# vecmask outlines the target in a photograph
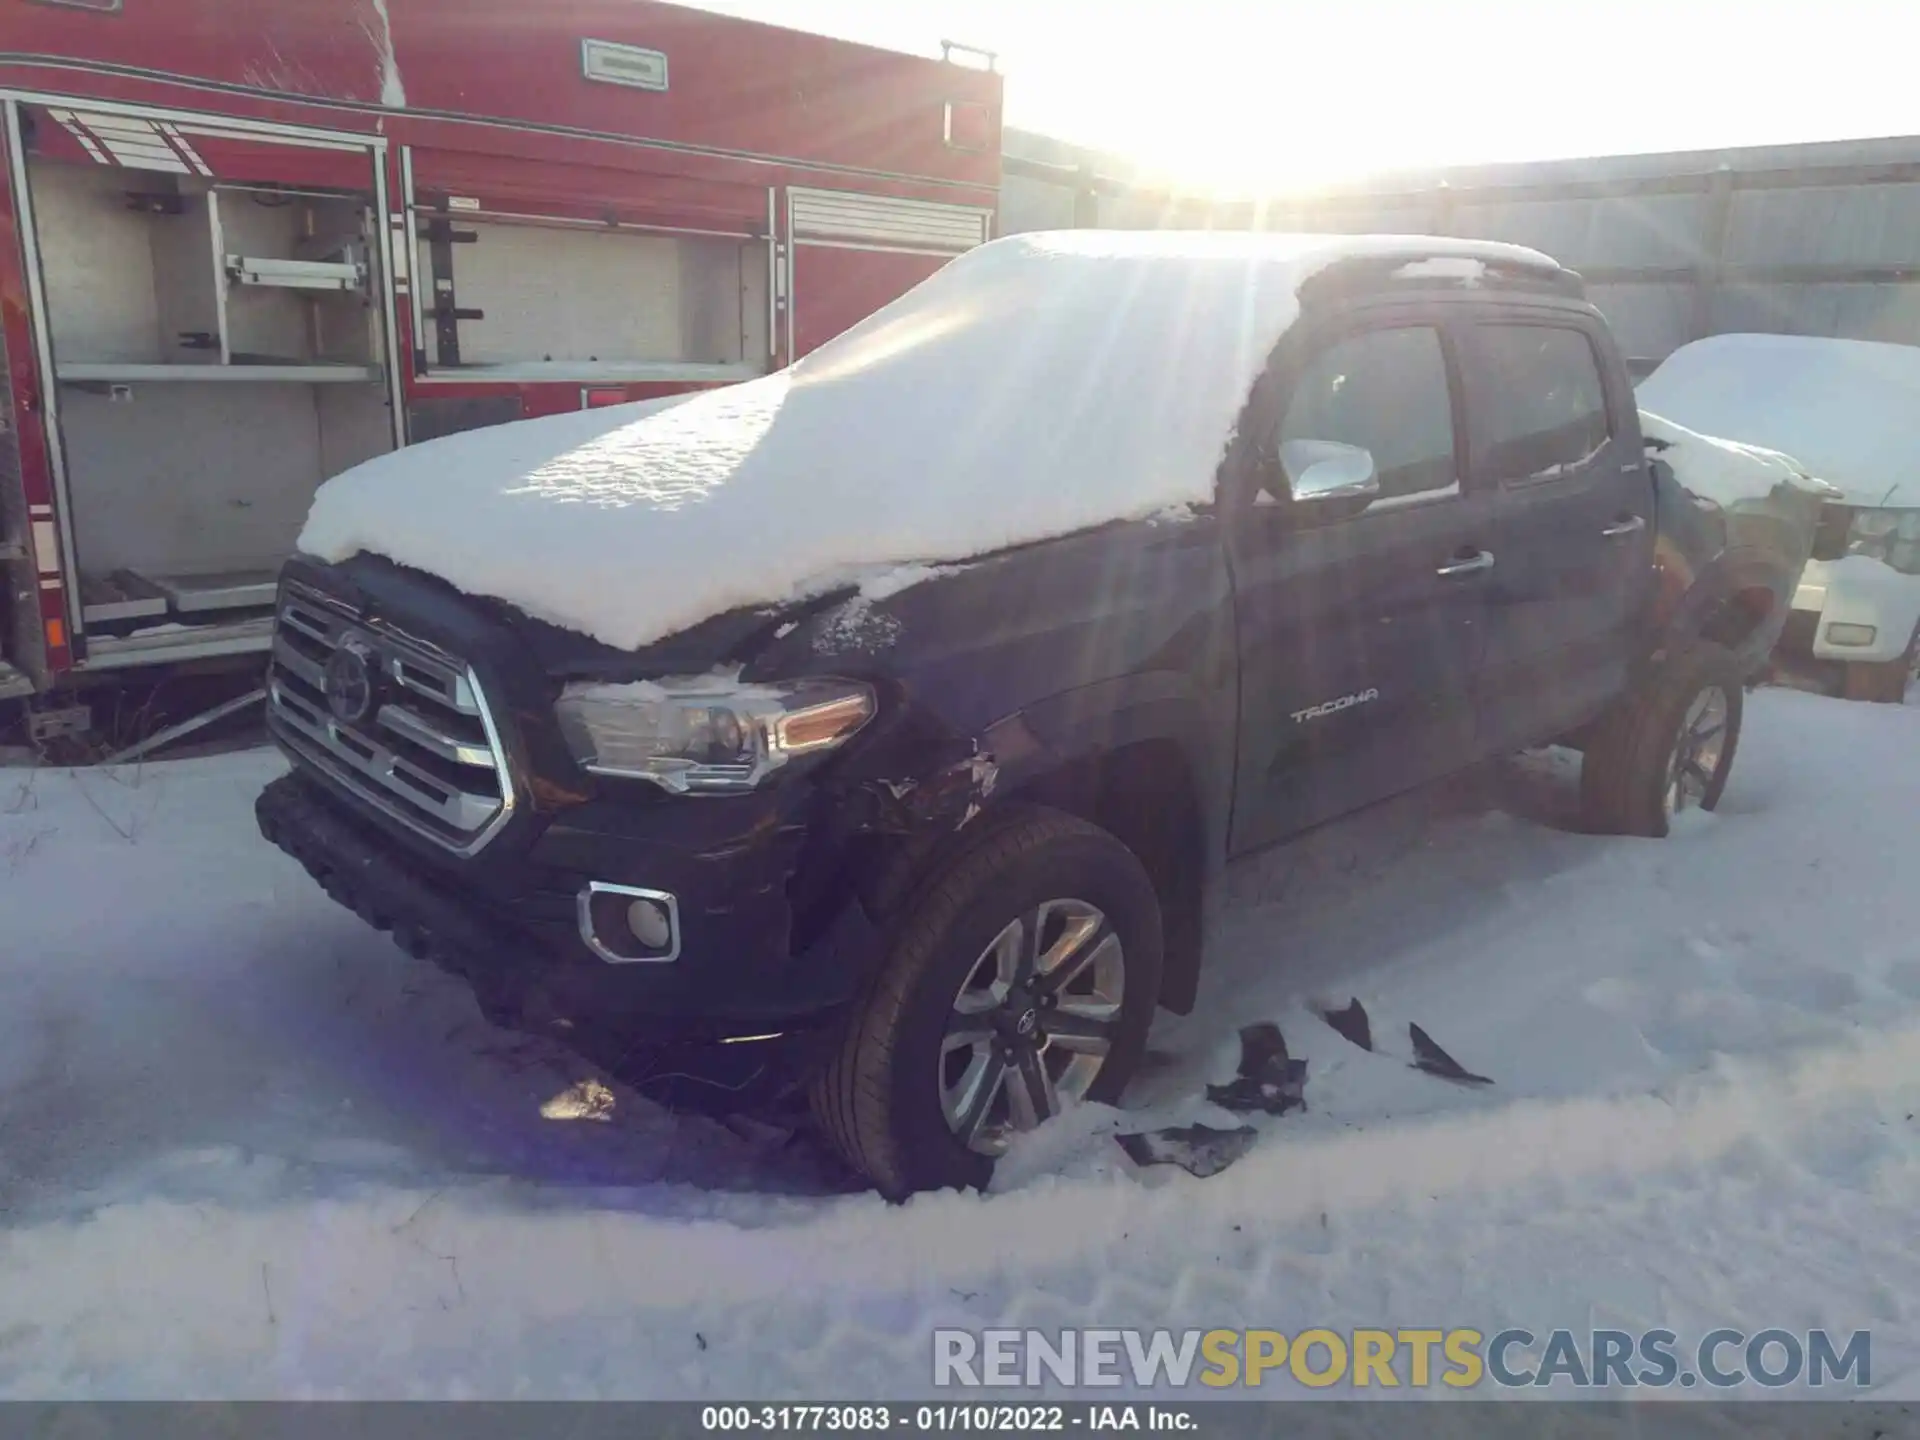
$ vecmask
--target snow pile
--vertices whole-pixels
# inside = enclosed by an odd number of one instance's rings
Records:
[[[1574,798],[1555,754],[1509,769],[1495,812],[1463,781],[1381,806],[1231,871],[1195,1013],[1162,1017],[1127,1112],[1077,1111],[1010,1157],[993,1196],[926,1195],[901,1208],[834,1188],[807,1148],[666,1114],[545,1045],[486,1025],[459,984],[370,931],[252,831],[251,797],[281,766],[267,753],[80,774],[0,774],[0,1396],[900,1397],[930,1393],[933,1328],[1435,1326],[1675,1329],[1686,1348],[1715,1327],[1872,1330],[1876,1398],[1920,1399],[1920,1247],[1920,945],[1894,896],[1911,887],[1914,785],[1920,782],[1920,711],[1765,690],[1751,696],[1739,762],[1723,806],[1662,842],[1595,837],[1544,824]],[[1239,1123],[1205,1102],[1205,1085],[1233,1074],[1241,1025],[1273,1019],[1308,1067],[1305,1110],[1267,1120],[1249,1156],[1207,1181],[1127,1163],[1109,1133],[1164,1123]],[[1493,1085],[1455,1086],[1409,1067],[1409,1021]],[[1376,1051],[1361,1051],[1313,1014],[1357,995],[1371,1014]],[[1440,1406],[1430,1430],[1482,1439],[1494,1424],[1476,1408],[1450,1433]]]
[[[1838,497],[1833,487],[1810,477],[1796,460],[1779,452],[1698,433],[1642,409],[1639,417],[1644,438],[1661,444],[1656,454],[1671,466],[1678,481],[1694,494],[1725,507],[1744,501],[1765,499],[1781,484]]]
[[[1547,263],[1535,252],[1484,242],[1416,238],[1079,232],[1011,237],[976,250],[786,371],[732,388],[455,435],[365,463],[321,488],[300,541],[303,551],[333,561],[367,550],[440,576],[465,592],[502,598],[537,617],[632,649],[728,609],[815,594],[898,563],[954,561],[1120,519],[1139,518],[1212,499],[1217,465],[1255,375],[1297,312],[1300,283],[1340,257],[1438,254],[1528,264]]]
[[[1920,505],[1920,347],[1864,341],[1766,334],[1733,334],[1708,337],[1679,348],[1637,390],[1640,405],[1698,431],[1786,452],[1820,478],[1840,487],[1851,505]]]

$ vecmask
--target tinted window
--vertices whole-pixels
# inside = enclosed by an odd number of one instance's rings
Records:
[[[1483,406],[1487,448],[1483,469],[1493,479],[1547,478],[1588,461],[1609,437],[1604,389],[1592,347],[1585,334],[1573,329],[1528,325],[1490,325],[1478,327],[1479,348],[1490,382]]]
[[[1446,491],[1457,484],[1451,402],[1445,360],[1437,331],[1424,326],[1363,332],[1332,344],[1310,361],[1294,388],[1276,438],[1279,443],[1304,440],[1332,441],[1361,447],[1372,453],[1382,499]]]

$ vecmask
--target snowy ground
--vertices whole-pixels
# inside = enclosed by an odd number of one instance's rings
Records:
[[[1238,1025],[1273,1018],[1308,1065],[1307,1111],[1268,1121],[1252,1155],[1212,1180],[1132,1167],[1106,1137],[1111,1111],[1073,1116],[1008,1162],[995,1195],[924,1197],[897,1209],[850,1192],[811,1148],[667,1115],[541,1044],[490,1029],[457,985],[368,932],[252,832],[251,799],[280,763],[264,751],[108,773],[0,772],[0,1395],[902,1396],[928,1393],[933,1326],[1526,1326],[1874,1330],[1874,1388],[1919,1399],[1920,953],[1909,898],[1919,876],[1920,712],[1771,690],[1757,694],[1725,806],[1662,843],[1582,837],[1555,826],[1571,796],[1552,756],[1406,798],[1241,869],[1216,927],[1200,1012],[1157,1028],[1154,1064],[1129,1102],[1158,1118],[1227,1120],[1190,1097],[1232,1071]],[[1351,1046],[1305,1007],[1357,995],[1401,1052],[1410,1019],[1496,1085],[1465,1090]]]

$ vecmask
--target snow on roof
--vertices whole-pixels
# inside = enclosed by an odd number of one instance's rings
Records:
[[[1696,430],[1778,450],[1793,456],[1816,476],[1840,488],[1850,503],[1865,505],[1920,505],[1920,347],[1852,340],[1761,334],[1729,334],[1702,339],[1676,350],[1637,390],[1640,405]]]
[[[1640,413],[1642,436],[1663,445],[1660,455],[1674,470],[1675,478],[1692,493],[1726,507],[1745,500],[1765,499],[1782,483],[1834,497],[1833,488],[1809,478],[1806,470],[1792,457],[1773,450],[1700,434],[1643,409]]]
[[[377,458],[330,481],[317,494],[299,548],[326,561],[372,551],[622,648],[637,648],[727,609],[818,594],[896,564],[963,560],[1013,545],[1210,500],[1217,466],[1243,403],[1271,348],[1297,315],[1300,283],[1339,258],[1448,255],[1533,266],[1552,263],[1523,247],[1450,239],[1112,231],[1019,235],[978,248],[786,371],[726,389],[467,432]]]

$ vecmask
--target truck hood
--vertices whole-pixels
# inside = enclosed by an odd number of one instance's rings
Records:
[[[1731,334],[1710,337],[1679,348],[1637,388],[1639,405],[1691,430],[1789,454],[1814,475],[1837,486],[1847,504],[1868,507],[1920,506],[1920,347],[1791,335]]]
[[[1708,435],[1704,435],[1643,409],[1640,413],[1641,430],[1647,445],[1672,467],[1676,479],[1693,494],[1724,507],[1766,499],[1782,484],[1826,500],[1841,498],[1841,490],[1811,475],[1799,461],[1781,452]]]
[[[1535,252],[1483,242],[1413,238],[1073,231],[1014,237],[981,247],[786,371],[728,389],[469,432],[385,456],[335,478],[320,490],[299,542],[302,552],[329,562],[371,552],[627,651],[738,607],[780,605],[852,584],[894,584],[925,569],[1088,528],[1211,503],[1218,464],[1254,378],[1299,309],[1298,286],[1332,262],[1352,257],[1433,257],[1550,266]]]

